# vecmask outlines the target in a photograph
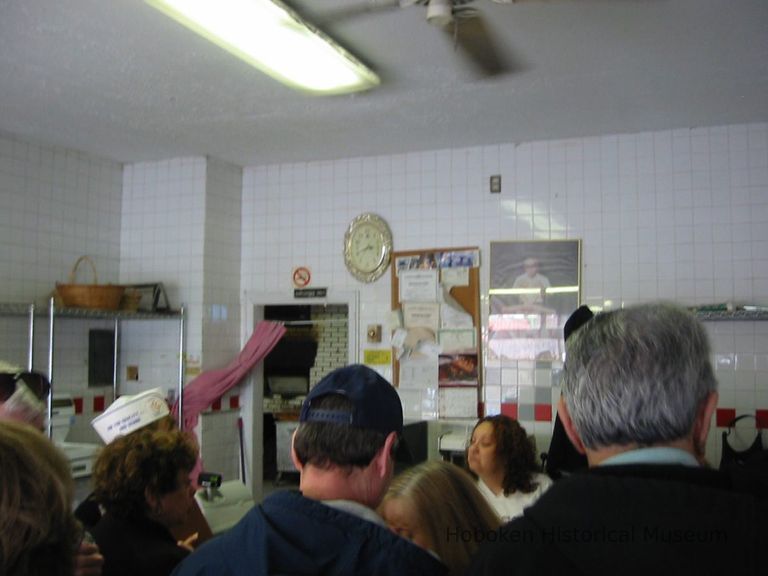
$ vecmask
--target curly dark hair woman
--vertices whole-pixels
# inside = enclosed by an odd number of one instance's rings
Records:
[[[478,478],[478,487],[501,517],[506,520],[521,514],[523,509],[532,503],[552,482],[546,475],[538,473],[534,446],[523,427],[515,420],[503,415],[484,417],[475,425],[467,451],[467,462],[469,470]]]
[[[177,543],[170,532],[186,522],[195,505],[194,492],[189,476],[196,462],[197,448],[189,434],[177,430],[145,429],[118,438],[102,449],[95,464],[93,476],[95,497],[107,511],[93,530],[94,537],[105,558],[102,576],[137,574],[144,576],[166,576],[188,554],[189,549]]]

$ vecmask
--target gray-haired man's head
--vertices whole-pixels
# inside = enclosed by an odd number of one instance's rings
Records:
[[[691,433],[700,407],[717,387],[709,357],[710,350],[706,333],[700,323],[686,310],[670,304],[650,304],[599,314],[580,329],[568,341],[563,386],[563,397],[574,427],[585,447],[592,450],[610,446],[663,444],[684,438]]]

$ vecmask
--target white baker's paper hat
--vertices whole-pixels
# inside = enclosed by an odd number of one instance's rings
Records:
[[[93,427],[107,445],[119,436],[124,436],[145,426],[169,414],[168,406],[160,388],[156,388],[131,396],[125,395],[120,397],[105,411],[91,421]]]

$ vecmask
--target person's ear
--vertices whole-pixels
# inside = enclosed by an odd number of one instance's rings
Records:
[[[563,397],[561,396],[558,402],[557,411],[566,433],[574,448],[581,454],[586,454],[586,450],[580,437],[574,426]]]
[[[144,494],[147,507],[151,515],[158,516],[162,511],[162,504],[160,499],[149,487],[145,487]]]
[[[303,465],[299,459],[294,447],[294,443],[296,432],[295,430],[291,438],[291,442],[290,453],[291,459],[296,469],[301,473],[303,469]]]
[[[699,407],[694,421],[693,434],[693,446],[697,457],[703,458],[707,439],[711,425],[712,416],[716,409],[719,398],[718,392],[712,390]]]
[[[382,478],[386,477],[393,469],[393,460],[392,453],[398,437],[397,432],[391,432],[386,438],[383,446],[374,457],[372,464],[374,464],[377,475]]]

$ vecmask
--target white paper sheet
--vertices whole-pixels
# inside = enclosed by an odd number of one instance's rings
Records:
[[[443,268],[441,271],[441,283],[445,286],[469,286],[469,268]]]
[[[403,316],[403,323],[406,328],[426,327],[436,334],[438,332],[440,324],[440,305],[436,302],[405,302],[402,304]]]
[[[407,330],[401,328],[397,328],[393,333],[391,339],[391,344],[393,348],[397,349],[401,349],[405,342],[407,335]]]
[[[399,387],[407,389],[423,389],[438,386],[438,359],[436,355],[435,357],[425,357],[418,359],[405,359],[400,362]]]
[[[472,315],[464,309],[464,308],[450,293],[451,286],[441,286],[438,297],[441,304],[440,315],[440,329],[452,329],[471,328],[475,325]]]
[[[438,297],[438,269],[430,270],[402,270],[399,277],[399,300],[401,303],[408,302],[436,302]]]
[[[439,330],[438,339],[442,352],[447,354],[472,351],[476,351],[476,332],[473,327],[472,329],[444,330]]]
[[[477,389],[473,387],[471,388],[440,388],[439,393],[439,414],[441,418],[472,418],[477,417]]]

